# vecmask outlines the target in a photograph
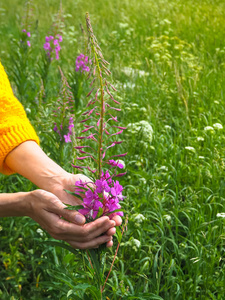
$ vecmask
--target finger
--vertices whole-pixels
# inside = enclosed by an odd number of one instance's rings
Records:
[[[61,216],[65,218],[66,220],[76,224],[78,225],[82,225],[84,224],[86,220],[84,216],[77,211],[73,210],[69,210],[64,207],[61,213]]]
[[[111,219],[115,221],[116,225],[116,226],[120,226],[122,224],[122,220],[120,216],[118,215],[116,215]]]
[[[64,205],[56,196],[53,200],[53,198],[50,200],[52,200],[49,206],[48,207],[48,211],[52,213],[54,213],[64,218],[68,221],[79,225],[83,225],[84,224],[86,220],[84,216],[78,212],[74,210],[68,210],[66,205]]]
[[[68,241],[66,240],[73,248],[78,249],[88,249],[97,248],[102,244],[111,242],[112,239],[113,238],[106,235],[102,236],[101,236],[86,242],[82,242]]]
[[[113,227],[109,229],[106,233],[108,236],[112,236],[116,233],[116,229],[117,228]]]
[[[113,246],[113,241],[112,240],[106,243],[106,247],[109,248]]]
[[[111,220],[110,221],[108,217],[102,217],[90,223],[79,226],[75,224],[66,222],[66,221],[62,219],[61,218],[57,224],[58,230],[58,238],[65,240],[75,241],[73,242],[79,241],[84,243],[94,239],[100,236],[106,232],[111,228],[115,226],[115,221]],[[105,236],[109,237],[109,234]]]
[[[98,219],[93,222],[86,224],[87,226],[87,230],[88,230],[91,237],[93,238],[99,236],[104,233],[108,231],[111,228],[115,227],[115,221],[113,220],[111,220],[107,217],[105,216]]]

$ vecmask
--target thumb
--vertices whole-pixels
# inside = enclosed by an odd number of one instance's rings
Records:
[[[58,201],[54,201],[54,205],[51,209],[51,212],[53,212],[62,217],[68,221],[79,225],[83,225],[86,221],[86,218],[81,214],[77,211],[75,210],[71,210],[67,209],[67,206],[63,204],[59,199]]]
[[[61,216],[65,218],[66,220],[79,225],[83,225],[85,223],[86,219],[83,215],[78,212],[74,210],[70,210],[65,206],[61,211]]]

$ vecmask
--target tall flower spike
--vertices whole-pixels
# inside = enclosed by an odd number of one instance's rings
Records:
[[[53,59],[59,60],[59,53],[61,49],[61,45],[60,44],[62,41],[63,40],[62,35],[64,24],[63,14],[62,3],[60,3],[60,7],[57,14],[54,17],[54,21],[52,25],[51,34],[47,36],[46,35],[45,42],[46,43],[42,44],[50,63]]]
[[[101,179],[103,165],[110,164],[107,155],[107,151],[110,147],[106,146],[111,142],[114,147],[117,143],[116,139],[118,135],[122,133],[125,127],[116,126],[111,124],[113,122],[118,122],[117,117],[112,115],[110,111],[120,111],[119,108],[112,106],[112,103],[120,104],[114,98],[112,93],[116,90],[108,80],[108,77],[111,73],[108,67],[109,63],[104,58],[101,49],[93,32],[88,12],[86,15],[86,21],[88,36],[88,47],[89,57],[91,61],[89,73],[89,78],[94,77],[91,79],[90,90],[86,97],[91,97],[91,100],[87,103],[88,110],[82,114],[89,117],[81,121],[85,127],[82,133],[93,130],[93,134],[84,135],[76,138],[80,140],[90,139],[94,142],[97,142],[97,156],[95,160],[93,156],[85,156],[89,159],[92,158],[97,164],[96,168],[97,170],[97,178]],[[77,68],[80,68],[79,63],[83,64],[83,60],[87,58],[83,55],[79,57]],[[110,166],[117,168],[117,164]],[[96,148],[92,143],[91,147]],[[107,145],[106,144],[106,137],[107,135]],[[84,124],[88,122],[88,125]]]
[[[89,43],[88,42],[89,57],[91,61],[89,73],[88,77],[91,79],[90,90],[86,96],[91,98],[87,105],[88,110],[83,113],[84,119],[79,122],[83,125],[82,136],[76,136],[80,144],[88,139],[88,146],[79,146],[75,147],[79,154],[77,160],[80,165],[73,167],[83,170],[90,171],[95,179],[94,184],[94,190],[89,189],[85,183],[83,192],[79,191],[83,197],[83,208],[79,211],[89,219],[92,220],[100,216],[105,215],[112,217],[114,214],[123,215],[119,202],[125,197],[122,194],[123,188],[118,181],[114,181],[113,177],[120,177],[126,173],[118,173],[118,169],[123,169],[124,165],[118,160],[111,159],[115,157],[124,157],[127,153],[111,155],[111,149],[123,142],[116,139],[126,128],[114,124],[118,122],[117,117],[111,114],[112,111],[116,112],[121,110],[113,105],[120,103],[114,99],[113,93],[116,89],[109,83],[108,78],[111,73],[108,67],[109,63],[104,58],[95,36],[94,35],[89,16],[90,15],[86,14],[86,20]],[[83,54],[77,61],[78,64],[86,58]],[[92,161],[93,170],[87,164],[87,160]],[[81,187],[81,183],[76,181],[75,186]]]
[[[28,46],[29,47],[31,47],[30,36],[31,38],[30,28],[32,23],[33,11],[33,5],[32,0],[27,0],[29,1],[26,1],[25,9],[25,13],[23,17],[24,21],[22,25],[22,42]]]
[[[70,89],[70,87],[65,76],[62,71],[60,67],[59,68],[59,72],[60,70],[62,84],[60,94],[60,96],[57,101],[57,108],[53,112],[56,119],[53,130],[59,135],[61,141],[63,140],[67,143],[71,142],[72,131],[74,127],[74,117],[70,116],[73,115],[74,102],[73,95]]]

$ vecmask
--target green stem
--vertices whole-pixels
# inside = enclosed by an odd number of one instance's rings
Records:
[[[92,49],[94,53],[96,65],[99,77],[100,85],[101,96],[100,101],[101,101],[100,106],[100,125],[98,143],[98,177],[101,178],[102,170],[102,153],[103,135],[103,131],[104,113],[104,87],[101,73],[101,69],[100,67],[98,58],[95,49],[92,37],[91,36],[92,48]]]

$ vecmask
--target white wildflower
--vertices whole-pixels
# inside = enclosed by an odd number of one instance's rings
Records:
[[[140,77],[149,76],[149,73],[142,70],[141,70],[139,71],[138,72],[138,73]]]
[[[166,215],[163,216],[164,219],[168,222],[172,221],[171,220],[171,216],[166,214]]]
[[[167,129],[171,130],[172,129],[171,126],[167,125],[165,125],[164,128]]]
[[[197,141],[202,142],[200,141],[204,141],[204,138],[202,137],[197,137]]]
[[[35,231],[42,236],[43,236],[43,230],[39,228]]]
[[[139,180],[141,182],[145,185],[147,181],[146,180],[144,177],[140,177]]]
[[[186,146],[185,149],[191,152],[195,153],[195,148],[194,148],[190,146]]]
[[[124,83],[123,86],[124,89],[128,88],[133,89],[135,88],[135,84],[134,83],[126,82],[128,83]]]
[[[140,110],[142,113],[147,113],[147,109],[145,107],[141,107]]]
[[[138,108],[140,106],[136,103],[132,103],[129,105],[133,107],[131,108]]]
[[[141,244],[142,243],[138,240],[133,238],[132,241],[132,243],[135,248],[139,248]]]
[[[216,124],[213,124],[213,127],[218,130],[224,129],[223,128],[222,124],[218,123],[214,123]]]
[[[159,170],[164,171],[168,172],[166,171],[168,171],[168,167],[164,166],[161,166],[159,169]]]
[[[129,26],[129,24],[127,23],[119,23],[119,27],[122,29],[130,27]]]
[[[133,134],[133,135],[137,135],[141,134],[141,137],[142,141],[146,142],[151,143],[153,136],[153,129],[152,127],[147,121],[143,120],[142,121],[134,123],[129,123],[127,126],[127,131]]]
[[[216,217],[217,217],[220,218],[218,217],[225,218],[225,213],[217,213]]]
[[[214,128],[210,126],[206,126],[204,129],[204,131],[214,131]]]
[[[25,108],[26,113],[29,113],[27,114],[31,113],[31,109],[29,108]]]
[[[132,68],[128,67],[124,67],[122,70],[122,72],[126,74],[128,76],[134,75],[133,74],[135,70]]]
[[[137,213],[139,214],[134,214],[132,217],[132,219],[134,222],[139,224],[146,220],[146,219],[143,214]]]
[[[149,76],[149,73],[144,71],[145,70],[132,69],[134,68],[128,67],[124,67],[122,70],[122,72],[126,74],[128,76],[133,76],[138,75],[140,77],[144,77]]]
[[[200,159],[204,160],[206,158],[203,156],[199,156],[199,160]]]

